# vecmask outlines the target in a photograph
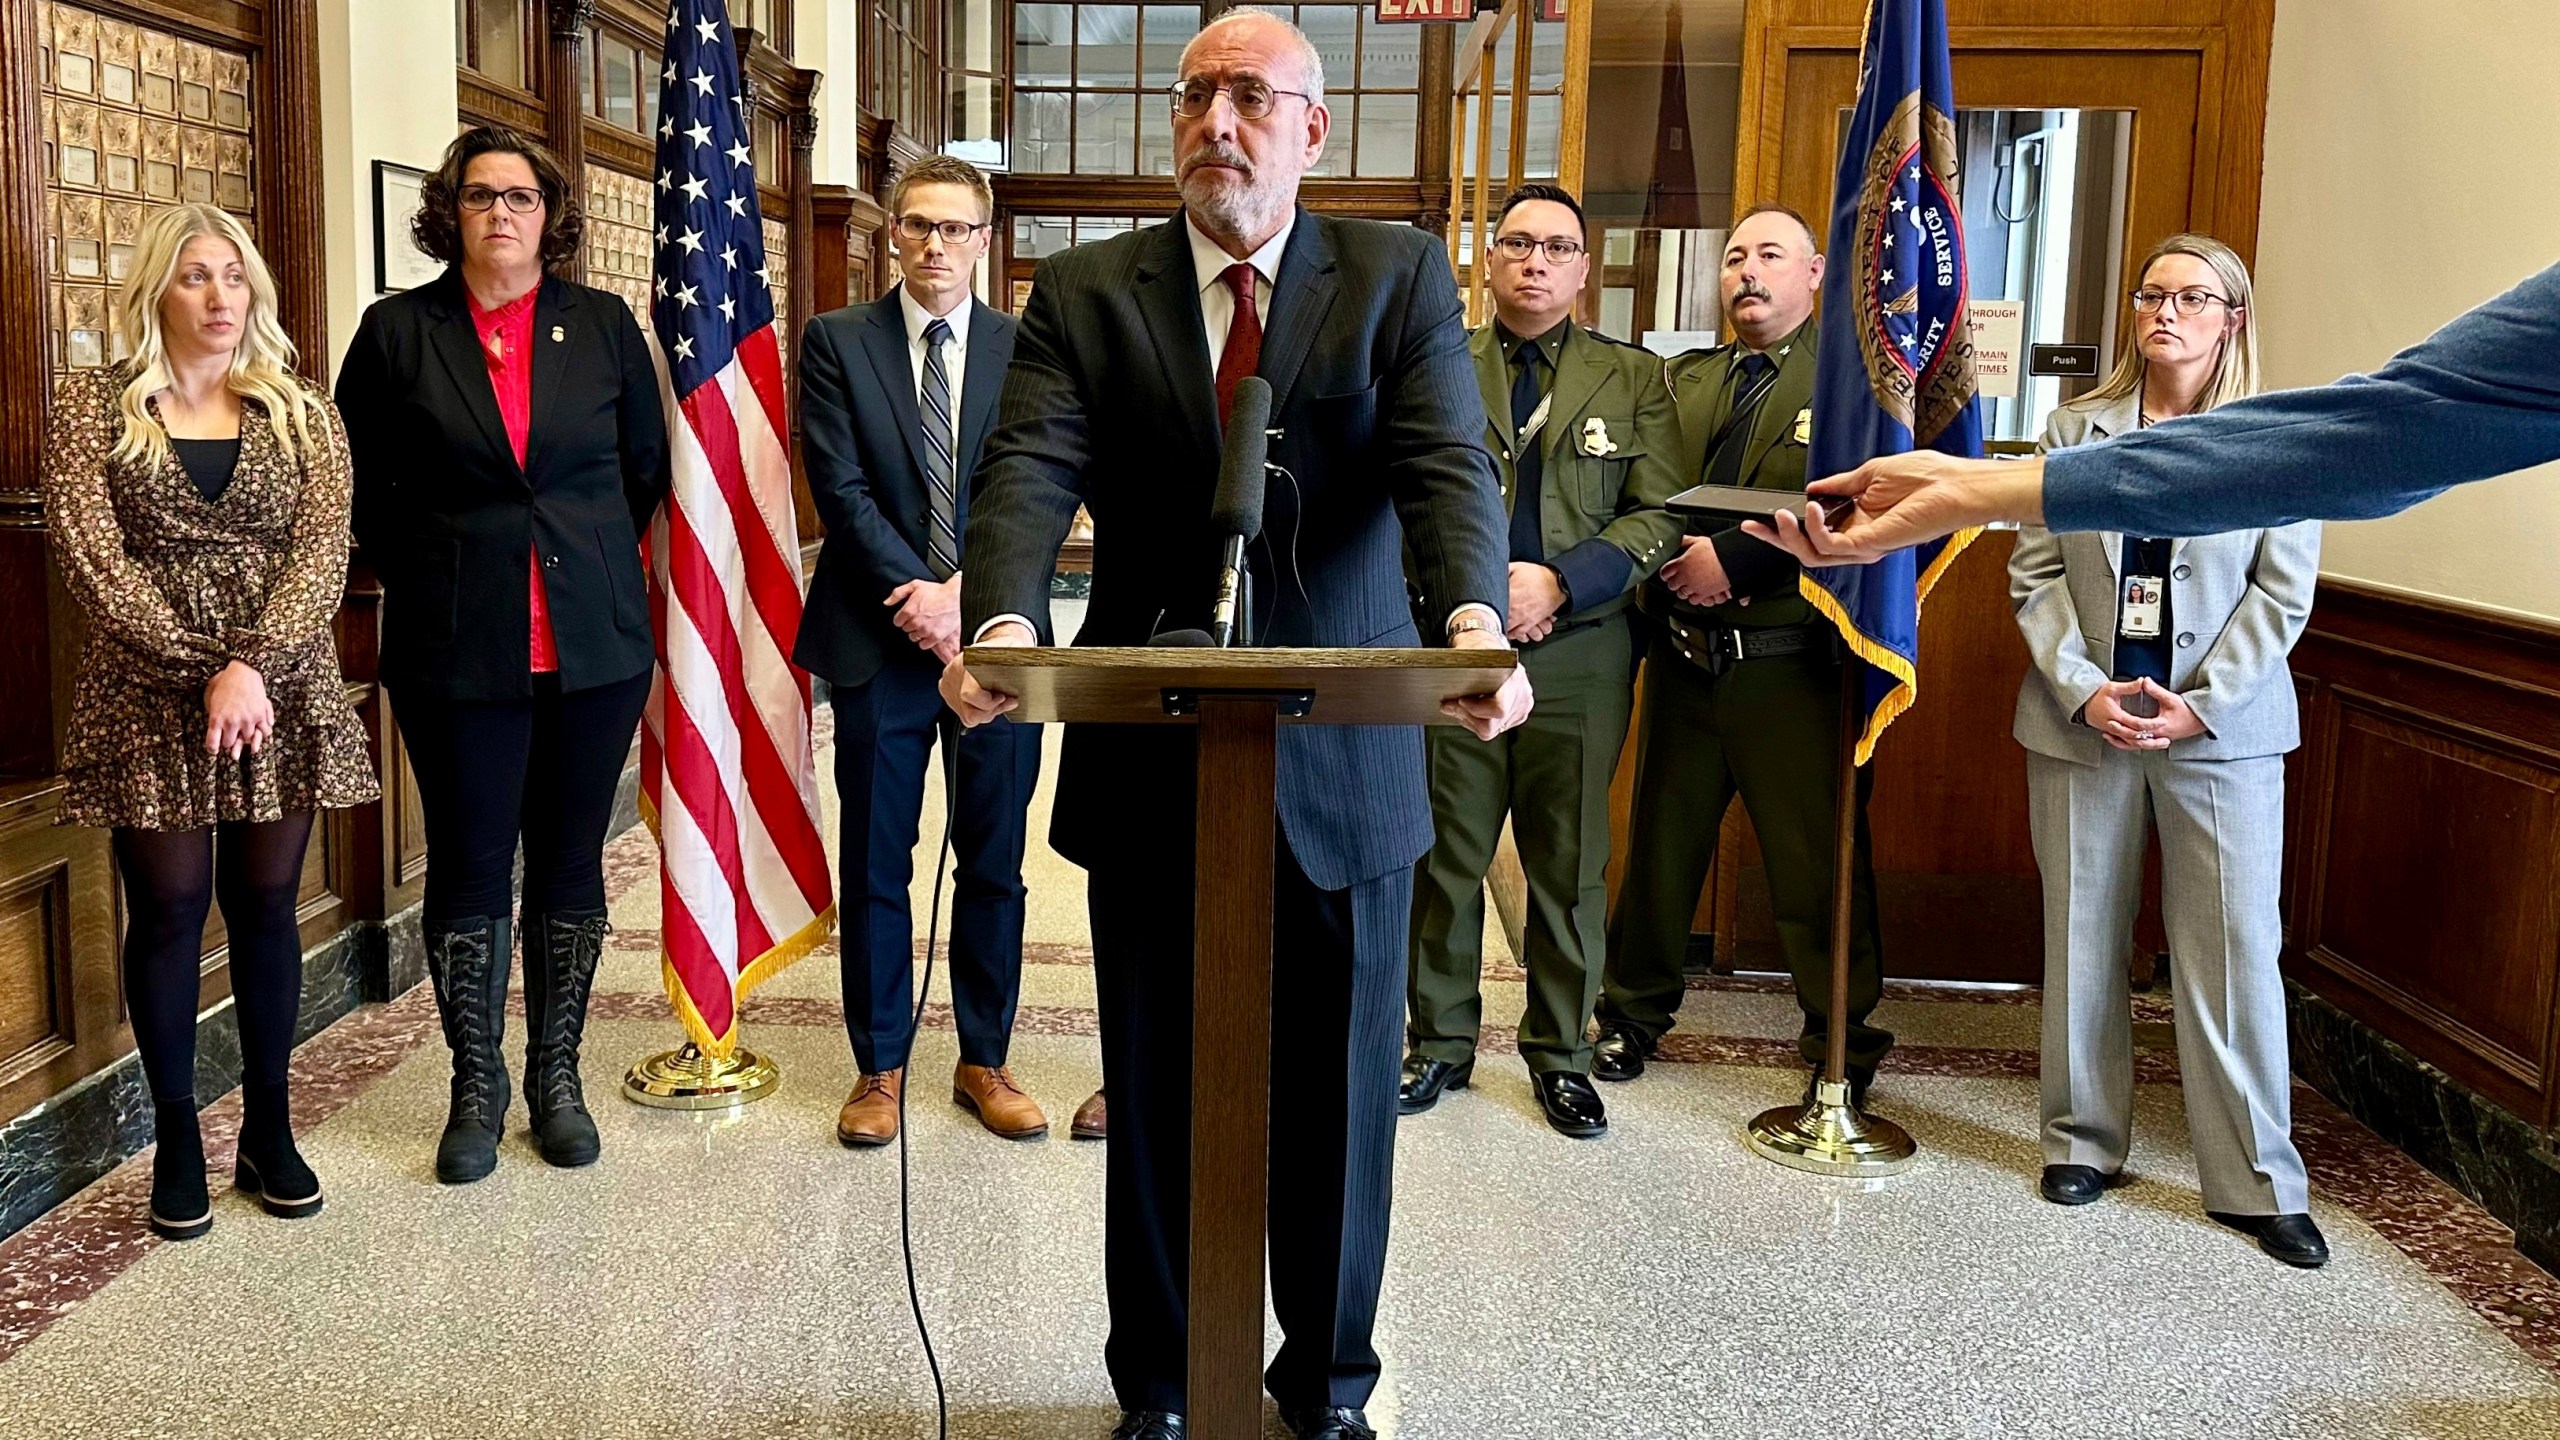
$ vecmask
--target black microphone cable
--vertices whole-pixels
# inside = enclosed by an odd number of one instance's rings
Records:
[[[952,852],[957,806],[957,750],[963,728],[947,707],[936,721],[937,739],[941,749],[945,802],[944,826],[936,858],[923,973],[912,1010],[908,1070],[914,1069],[914,1045],[919,1036],[934,971],[946,868]],[[931,1376],[936,1402],[938,1440],[949,1440],[947,1393],[927,1321],[921,1306],[912,1239],[907,1110],[908,1086],[902,1078],[898,1093],[899,1225],[905,1280],[912,1315]]]

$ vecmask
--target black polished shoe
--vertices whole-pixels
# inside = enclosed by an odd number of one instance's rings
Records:
[[[1533,1087],[1550,1126],[1563,1135],[1574,1138],[1590,1138],[1605,1134],[1607,1127],[1605,1107],[1588,1077],[1574,1072],[1549,1071],[1532,1074]]]
[[[1625,1082],[1641,1076],[1656,1046],[1638,1031],[1627,1025],[1603,1022],[1595,1046],[1590,1078],[1610,1082]]]
[[[2250,1216],[2207,1211],[2209,1219],[2255,1238],[2263,1252],[2277,1260],[2295,1268],[2316,1269],[2326,1264],[2331,1254],[2325,1238],[2308,1213]]]
[[[1447,1062],[1411,1053],[1403,1061],[1397,1099],[1399,1115],[1415,1115],[1431,1109],[1440,1099],[1444,1090],[1464,1090],[1470,1083],[1473,1061]]]
[[[1867,1097],[1875,1076],[1874,1069],[1852,1066],[1846,1071],[1851,1093],[1851,1108],[1862,1113],[1866,1110]],[[1818,1066],[1808,1076],[1801,1103],[1808,1106],[1814,1102],[1818,1085],[1822,1078],[1822,1067]]]
[[[1187,1433],[1184,1417],[1170,1412],[1134,1410],[1124,1410],[1118,1423],[1108,1440],[1183,1440]]]
[[[2121,1174],[2109,1174],[2091,1166],[2065,1164],[2045,1165],[2040,1180],[2040,1194],[2048,1201],[2057,1205],[2076,1206],[2091,1203],[2101,1198],[2104,1192],[2125,1183]]]
[[[1376,1432],[1368,1422],[1362,1409],[1354,1407],[1315,1407],[1301,1410],[1283,1411],[1282,1418],[1296,1440],[1376,1440]]]

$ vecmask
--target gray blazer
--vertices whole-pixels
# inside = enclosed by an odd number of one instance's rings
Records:
[[[2320,528],[2317,521],[2175,540],[2168,583],[2173,634],[2171,685],[2204,721],[2207,733],[2179,743],[2173,753],[2184,759],[2224,760],[2283,754],[2300,744],[2297,700],[2286,659],[2307,621],[2317,580]],[[2033,663],[2017,701],[2012,735],[2036,754],[2093,765],[2108,753],[2104,738],[2078,720],[2081,710],[2111,678],[2123,534],[2110,531],[2057,534],[2041,527],[2022,527],[2009,567],[2011,600]],[[2094,405],[2068,404],[2053,411],[2041,444],[2047,451],[2094,444],[2139,427],[2137,397]]]

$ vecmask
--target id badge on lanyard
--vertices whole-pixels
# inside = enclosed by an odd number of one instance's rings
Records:
[[[2144,640],[2161,637],[2165,582],[2162,576],[2126,574],[2120,599],[2118,633],[2122,638]]]

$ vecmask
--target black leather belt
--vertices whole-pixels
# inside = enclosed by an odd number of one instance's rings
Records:
[[[1686,659],[1717,675],[1736,662],[1800,654],[1833,646],[1837,634],[1827,622],[1817,621],[1794,625],[1755,628],[1699,626],[1675,617],[1669,623],[1671,642]]]

